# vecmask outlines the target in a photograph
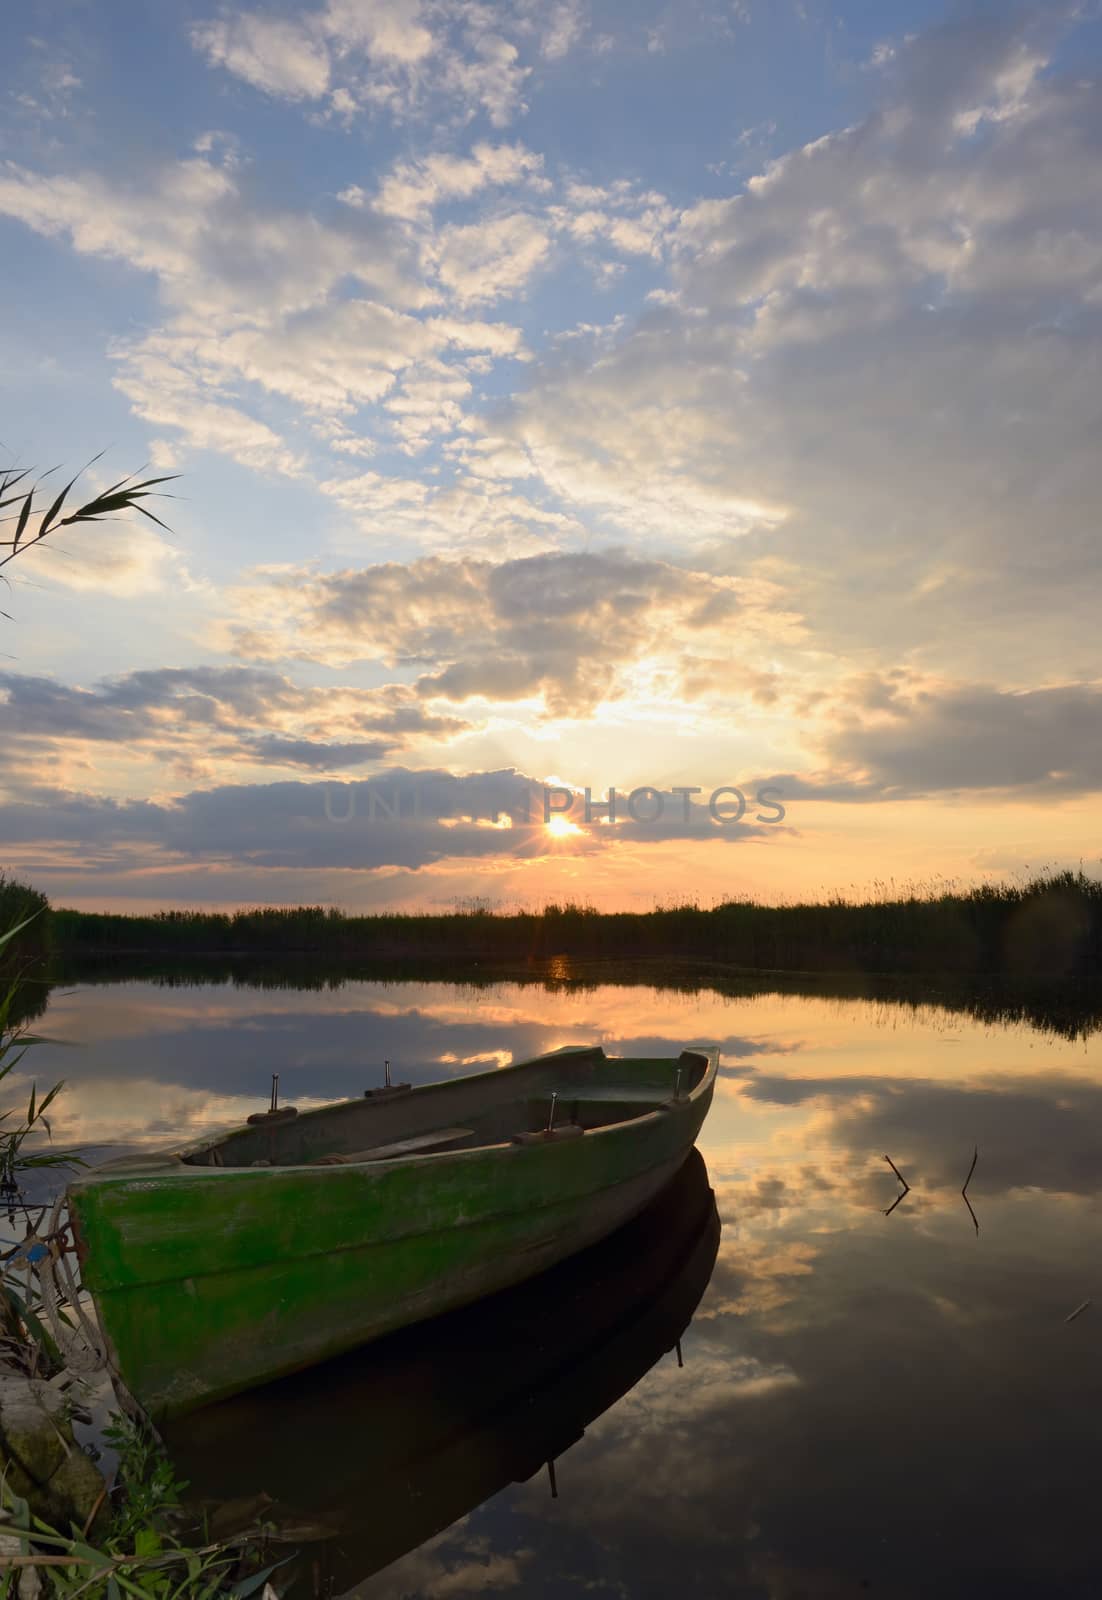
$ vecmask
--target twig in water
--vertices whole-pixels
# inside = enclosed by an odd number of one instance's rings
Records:
[[[1073,1321],[1085,1310],[1092,1304],[1092,1300],[1088,1298],[1073,1310],[1064,1320],[1066,1324]]]
[[[884,1212],[885,1216],[889,1216],[899,1204],[909,1191],[910,1187],[889,1156],[885,1154],[884,1158],[903,1187],[893,1204]]]
[[[890,1158],[885,1153],[884,1158],[889,1165],[901,1184],[902,1184],[905,1190],[909,1189],[909,1186]]]
[[[978,1158],[978,1144],[975,1148],[970,1168],[961,1192],[966,1205],[972,1218],[977,1236],[980,1230],[978,1219],[967,1196],[967,1189],[976,1166]]]

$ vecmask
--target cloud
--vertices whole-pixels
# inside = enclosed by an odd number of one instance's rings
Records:
[[[261,201],[246,186],[247,174],[203,156],[164,164],[134,180],[111,182],[96,173],[50,176],[7,163],[0,170],[0,210],[48,236],[68,236],[77,253],[104,256],[154,274],[163,299],[172,308],[199,316],[223,315],[255,320],[276,311],[287,314],[323,302],[339,282],[350,279],[384,293],[390,305],[423,304],[424,292],[408,270],[413,264],[408,243],[383,217],[344,210],[328,223],[307,212],[276,208]]]
[[[513,769],[455,774],[440,769],[389,768],[368,778],[336,783],[296,781],[225,784],[187,791],[159,800],[115,799],[17,779],[5,804],[5,840],[14,859],[29,848],[50,849],[71,893],[80,880],[125,880],[137,868],[151,876],[176,868],[214,865],[244,874],[257,871],[330,870],[369,873],[400,868],[415,872],[452,863],[478,863],[507,867],[542,858],[556,850],[543,825],[542,784]],[[769,828],[750,821],[731,826],[716,826],[699,813],[688,823],[647,824],[626,820],[585,830],[568,844],[571,857],[580,861],[631,846],[660,846],[671,839],[691,838],[733,845],[769,834]],[[312,766],[312,751],[307,747],[300,764]]]
[[[393,751],[394,740],[379,740],[355,743],[323,742],[302,738],[294,739],[267,735],[249,742],[248,752],[257,762],[283,767],[299,767],[332,772],[377,761]]]
[[[409,453],[415,453],[425,447],[436,434],[453,432],[463,421],[463,403],[473,387],[468,379],[442,362],[436,362],[405,375],[400,386],[387,400],[386,407],[394,432]]]
[[[902,672],[868,675],[851,685],[835,726],[826,733],[823,746],[834,767],[850,774],[856,788],[867,788],[881,798],[909,797],[937,791],[998,791],[1008,795],[1059,796],[1102,790],[1102,688],[1095,684],[1075,684],[1012,692],[981,684],[925,682]]]
[[[322,14],[322,26],[335,41],[339,50],[362,49],[372,62],[410,67],[422,61],[437,48],[432,33],[422,22],[423,7],[418,0],[330,0]]]
[[[332,664],[375,659],[394,667],[423,667],[416,689],[428,699],[510,701],[541,698],[549,714],[578,716],[592,711],[600,703],[632,693],[635,664],[646,661],[649,672],[667,658],[674,683],[683,683],[694,671],[695,659],[683,643],[688,631],[704,642],[738,624],[746,646],[752,634],[771,625],[769,596],[753,585],[617,552],[548,552],[504,562],[434,557],[323,574],[297,570],[272,572],[236,596],[238,652],[251,658],[276,660],[295,655]]]
[[[482,140],[474,145],[469,156],[441,153],[432,154],[419,161],[405,161],[398,164],[381,182],[375,202],[377,211],[412,221],[420,219],[435,206],[452,201],[469,199],[486,187],[505,187],[529,181],[542,182],[543,158],[518,143],[493,145]]]
[[[626,180],[619,180],[609,186],[597,186],[568,183],[565,189],[565,203],[549,207],[549,214],[559,228],[584,246],[603,242],[624,255],[660,258],[673,238],[680,216],[661,193],[643,190]]]
[[[186,588],[191,582],[178,551],[163,536],[148,528],[127,523],[123,525],[62,530],[25,552],[21,560],[24,574],[34,572],[36,579],[49,578],[67,588],[81,592],[105,592],[123,599],[161,592],[170,585]]]
[[[441,81],[442,88],[472,109],[482,108],[494,128],[505,127],[514,117],[528,110],[522,96],[524,83],[532,69],[521,64],[517,48],[500,32],[486,25],[490,12],[480,4],[472,3],[460,7],[466,23],[464,34],[469,53],[448,52]]]
[[[114,385],[130,402],[134,414],[157,427],[169,427],[193,449],[216,451],[258,471],[295,477],[304,475],[307,464],[301,452],[289,447],[277,431],[237,406],[210,397],[213,391],[205,386],[203,375],[191,366],[187,356],[176,360],[180,347],[164,337],[156,337],[119,352],[123,364]]]
[[[308,462],[300,443],[288,443],[278,417],[262,414],[264,395],[336,419],[381,401],[405,367],[451,353],[465,360],[481,350],[491,359],[522,353],[519,330],[502,324],[412,315],[435,296],[419,282],[416,252],[400,226],[372,212],[343,209],[331,224],[308,213],[281,212],[252,201],[240,173],[205,158],[172,163],[144,179],[110,184],[98,176],[47,177],[10,165],[0,170],[0,209],[47,235],[67,235],[78,252],[106,256],[153,274],[172,315],[166,326],[115,345],[116,384],[139,416],[160,430],[172,429],[195,449],[219,451],[259,471],[304,476]]]
[[[460,320],[454,317],[416,317],[369,298],[346,298],[249,325],[204,330],[193,326],[148,336],[119,354],[125,366],[118,382],[152,411],[158,392],[171,397],[163,402],[168,410],[179,404],[176,393],[224,393],[228,386],[244,382],[326,417],[353,417],[360,409],[384,399],[402,373],[418,363],[428,363],[445,353],[463,356],[482,349],[496,358],[517,355],[523,350],[519,330],[507,324]],[[265,439],[271,434],[261,423],[252,423]],[[242,451],[250,441],[242,438],[237,448]]]
[[[8,783],[18,785],[26,769],[55,758],[64,766],[81,744],[112,746],[112,754],[142,753],[192,776],[232,766],[267,766],[332,771],[376,761],[423,738],[448,738],[464,729],[462,720],[429,712],[421,698],[402,684],[367,690],[349,687],[305,688],[263,667],[200,667],[140,670],[104,680],[89,689],[64,685],[51,678],[0,672],[0,731],[3,735]]]
[[[220,66],[264,92],[294,100],[323,96],[329,84],[329,58],[325,45],[308,26],[257,13],[243,12],[229,18],[195,25],[190,40],[212,66]]]
[[[917,1191],[960,1190],[974,1144],[983,1152],[968,1192],[975,1204],[980,1196],[1034,1188],[1052,1193],[1096,1194],[1099,1188],[1100,1090],[1085,1079],[1052,1071],[1042,1077],[986,1075],[951,1084],[905,1078],[886,1084],[878,1077],[813,1078],[757,1076],[746,1082],[741,1094],[768,1105],[799,1106],[817,1100],[825,1106],[829,1127],[816,1130],[833,1147],[858,1158],[886,1149]],[[894,1182],[885,1167],[885,1186],[894,1198]],[[858,1176],[862,1192],[867,1189],[867,1172]]]
[[[437,483],[423,477],[402,477],[370,471],[350,477],[326,479],[320,486],[346,513],[363,534],[401,540],[414,549],[436,549],[498,556],[530,554],[546,547],[549,540],[564,541],[584,534],[583,526],[565,512],[549,510],[492,477],[483,478],[463,462],[464,470],[453,482]],[[265,655],[273,647],[264,645]]]
[[[541,39],[541,53],[547,60],[559,60],[565,57],[581,39],[585,29],[585,17],[581,0],[559,0],[548,11],[545,29]]]
[[[889,660],[908,650],[968,677],[1037,681],[1073,650],[1088,677],[1099,552],[1093,521],[1099,485],[1095,439],[1102,417],[1095,372],[1102,321],[1102,179],[1097,159],[1102,93],[1094,80],[1049,66],[1056,17],[1007,10],[959,20],[904,44],[883,76],[881,101],[863,121],[781,156],[731,198],[689,206],[673,233],[672,286],[636,319],[531,370],[527,387],[495,420],[496,431],[521,445],[543,482],[615,538],[699,544],[708,562],[726,570],[772,570],[827,650],[847,651],[854,640]],[[577,193],[573,228],[605,228],[609,206]]]
[[[212,67],[224,69],[263,92],[293,101],[329,99],[329,112],[348,120],[367,109],[384,109],[400,119],[429,102],[458,102],[465,121],[482,112],[494,127],[502,127],[525,108],[520,92],[531,69],[520,62],[517,48],[505,35],[512,20],[506,15],[498,28],[487,9],[473,0],[454,0],[428,8],[416,0],[329,0],[325,7],[282,20],[250,11],[196,24],[190,42]]]
[[[483,303],[520,292],[535,272],[547,262],[551,244],[549,233],[537,218],[526,212],[514,212],[476,223],[448,225],[439,231],[426,251],[427,258],[441,285],[459,305]]]
[[[318,436],[338,449],[372,450],[369,428],[411,454],[462,423],[471,386],[465,367],[485,371],[497,360],[526,357],[521,331],[508,323],[461,315],[463,307],[519,291],[548,254],[550,236],[530,214],[518,213],[421,237],[408,221],[365,206],[346,205],[329,221],[307,212],[278,211],[253,199],[248,176],[212,137],[202,158],[171,163],[144,177],[111,184],[96,174],[49,178],[11,165],[0,170],[0,209],[48,235],[67,235],[79,253],[104,255],[153,274],[171,317],[159,329],[115,343],[116,385],[140,418],[197,450],[217,451],[257,471],[307,478],[311,459],[292,431],[303,408],[326,422]],[[391,175],[421,202],[538,175],[539,159],[520,147],[477,145],[470,159],[435,157]],[[461,309],[425,315],[445,295]],[[158,444],[162,458],[173,449],[169,437]],[[270,400],[296,410],[280,414]]]

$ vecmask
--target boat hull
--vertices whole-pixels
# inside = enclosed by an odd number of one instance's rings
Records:
[[[148,1170],[73,1185],[68,1196],[84,1273],[118,1372],[133,1395],[157,1419],[175,1415],[341,1353],[387,1332],[461,1306],[537,1274],[607,1235],[642,1210],[676,1172],[694,1143],[711,1100],[715,1066],[697,1092],[649,1114],[561,1142],[493,1146],[366,1165],[256,1169]]]
[[[683,1336],[708,1283],[717,1257],[720,1224],[703,1159],[693,1152],[651,1205],[615,1234],[549,1271],[477,1304],[400,1333],[316,1369],[168,1423],[164,1435],[174,1463],[189,1485],[188,1501],[197,1512],[216,1510],[223,1536],[255,1522],[256,1506],[289,1543],[304,1526],[333,1535],[317,1553],[333,1592],[343,1594],[505,1488],[563,1454]],[[325,1461],[324,1474],[303,1474],[303,1461]],[[571,1481],[572,1467],[559,1463],[560,1479]]]

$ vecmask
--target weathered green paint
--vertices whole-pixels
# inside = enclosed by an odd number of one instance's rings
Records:
[[[156,1417],[177,1413],[326,1358],[397,1327],[463,1304],[529,1276],[602,1237],[643,1207],[678,1167],[694,1142],[713,1095],[716,1060],[688,1051],[677,1061],[608,1060],[599,1049],[558,1053],[524,1065],[417,1089],[386,1102],[347,1101],[272,1127],[234,1130],[217,1140],[170,1155],[107,1165],[70,1186],[69,1201],[88,1284],[123,1380]],[[479,1125],[472,1148],[341,1166],[309,1166],[320,1152],[359,1150],[438,1127]],[[576,1111],[585,1134],[520,1145],[507,1141],[510,1132],[541,1127],[553,1089],[563,1123]],[[285,1164],[264,1167],[199,1165],[212,1159],[252,1160],[266,1147]],[[682,1092],[671,1098],[678,1070]]]
[[[720,1225],[703,1160],[693,1151],[654,1202],[609,1238],[499,1295],[421,1327],[410,1327],[325,1367],[260,1392],[254,1390],[163,1425],[167,1446],[194,1503],[239,1508],[240,1520],[219,1531],[243,1527],[258,1503],[286,1540],[309,1523],[330,1529],[326,1568],[334,1594],[354,1593],[367,1577],[449,1525],[514,1480],[524,1480],[573,1446],[594,1419],[627,1392],[683,1335],[707,1286],[717,1255]],[[572,1464],[560,1465],[561,1482],[576,1482]],[[323,1473],[303,1472],[303,1462],[325,1462]]]

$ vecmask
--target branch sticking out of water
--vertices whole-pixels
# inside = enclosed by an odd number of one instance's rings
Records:
[[[885,1216],[889,1216],[899,1204],[909,1191],[910,1187],[889,1156],[885,1154],[884,1158],[890,1167],[902,1186],[901,1192],[893,1203],[885,1212]]]
[[[978,1144],[974,1150],[972,1161],[964,1184],[961,1193],[973,1221],[977,1237],[980,1230],[980,1225],[967,1195],[967,1190],[975,1169],[978,1158]]]

